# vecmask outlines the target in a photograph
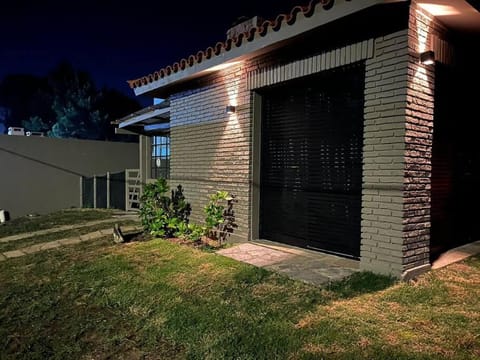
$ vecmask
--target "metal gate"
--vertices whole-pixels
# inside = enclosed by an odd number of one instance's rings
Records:
[[[280,85],[262,92],[262,129],[260,207],[260,236],[263,238],[359,258],[360,239],[363,127],[364,89],[364,65],[356,65],[352,67],[338,69],[313,77]]]
[[[139,169],[125,169],[126,179],[126,211],[135,210],[139,210],[140,206],[141,184],[140,173]]]
[[[131,210],[139,210],[139,196],[141,188],[138,169],[128,169],[124,171],[116,173],[107,172],[106,175],[97,175],[90,177],[80,176],[80,195],[81,207],[86,208],[109,208]]]

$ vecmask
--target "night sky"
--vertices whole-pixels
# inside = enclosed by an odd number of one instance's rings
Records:
[[[20,73],[44,75],[61,61],[65,60],[72,63],[76,68],[89,72],[93,77],[98,87],[105,85],[119,90],[128,95],[134,96],[126,83],[127,79],[137,78],[152,72],[225,39],[225,32],[238,17],[258,15],[269,19],[282,12],[288,12],[293,6],[309,2],[304,0],[243,0],[219,2],[210,1],[156,1],[98,0],[68,1],[48,0],[44,1],[18,0],[0,2],[0,79],[9,74]]]

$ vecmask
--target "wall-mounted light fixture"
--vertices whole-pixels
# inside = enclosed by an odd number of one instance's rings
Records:
[[[433,65],[435,62],[435,56],[434,51],[430,51],[432,50],[428,51],[427,51],[420,54],[420,63],[422,63],[424,65]]]
[[[224,111],[228,114],[234,114],[236,111],[236,107],[232,105],[228,105],[227,107],[226,105],[226,110]]]

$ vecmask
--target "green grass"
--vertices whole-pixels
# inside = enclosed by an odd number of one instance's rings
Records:
[[[425,275],[418,282],[396,283],[391,279],[367,273],[356,274],[351,278],[322,289],[216,255],[159,240],[113,246],[109,236],[102,241],[90,242],[0,262],[0,358],[5,359],[108,359],[425,359],[471,359],[480,357],[480,257]]]
[[[57,226],[66,225],[81,224],[86,222],[106,219],[111,218],[114,211],[112,210],[98,209],[68,209],[55,212],[50,214],[31,217],[27,216],[14,219],[0,226],[0,238],[17,234],[47,229]]]
[[[78,228],[69,230],[59,231],[51,233],[40,235],[28,237],[18,240],[2,243],[0,241],[0,253],[4,252],[24,248],[36,244],[62,239],[83,235],[92,232],[105,229],[113,228],[113,222],[110,224],[104,223],[91,226]],[[118,219],[117,223],[122,226],[139,225],[139,221],[127,220],[122,220]]]

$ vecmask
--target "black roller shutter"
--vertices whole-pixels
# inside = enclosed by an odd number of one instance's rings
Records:
[[[357,66],[335,70],[322,75],[287,83],[277,87],[267,89],[262,92],[262,112],[261,186],[260,203],[260,236],[267,239],[308,247],[359,258],[362,172],[364,65]]]

